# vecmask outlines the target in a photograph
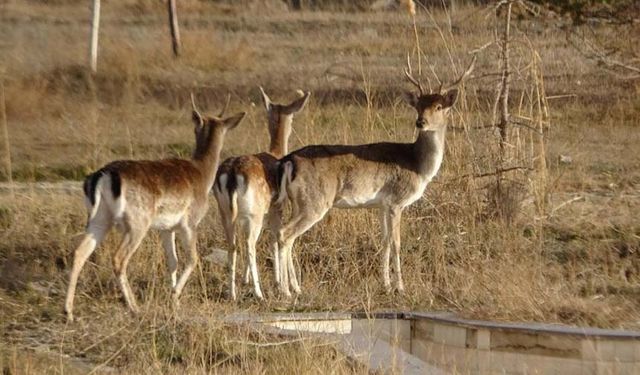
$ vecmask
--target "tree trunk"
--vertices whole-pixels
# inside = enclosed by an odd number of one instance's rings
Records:
[[[100,0],[93,0],[92,15],[91,33],[90,40],[90,44],[89,61],[91,70],[93,73],[97,72],[97,65],[98,43],[99,22],[100,16]]]
[[[512,2],[508,2],[506,11],[504,29],[501,46],[502,60],[502,72],[500,96],[501,115],[499,124],[500,136],[500,152],[501,150],[503,160],[505,159],[506,145],[508,141],[509,112],[508,103],[510,79],[509,43],[510,41],[510,27]]]
[[[172,45],[173,53],[175,57],[179,57],[181,45],[180,38],[179,28],[177,15],[176,2],[175,0],[168,0],[168,10],[170,30],[171,31]]]

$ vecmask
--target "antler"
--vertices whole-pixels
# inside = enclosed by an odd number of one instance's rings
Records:
[[[193,92],[190,93],[192,107],[194,112],[196,112],[201,118],[201,115],[196,106],[195,99]]]
[[[404,73],[408,80],[418,88],[420,95],[424,95],[424,91],[419,81],[412,76],[412,69],[411,67],[409,54],[407,54],[407,68],[404,69]]]
[[[262,101],[267,111],[270,111],[271,101],[269,97],[264,90],[262,86],[259,86],[259,89],[261,93]]]
[[[230,102],[231,94],[227,94],[227,97],[225,105],[219,114],[218,117],[222,117],[227,109]]]
[[[466,70],[457,80],[443,88],[443,84],[441,83],[439,91],[441,94],[454,88],[458,86],[471,74],[475,67],[475,64],[477,56],[474,52],[471,62]]]

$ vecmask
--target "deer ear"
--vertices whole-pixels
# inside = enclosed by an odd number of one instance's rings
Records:
[[[223,120],[223,123],[227,130],[230,130],[238,126],[242,119],[246,116],[246,112],[241,112],[239,113],[234,115]]]
[[[448,108],[452,107],[455,103],[457,99],[458,94],[458,90],[457,89],[453,89],[444,94],[443,97],[443,106],[444,108]]]
[[[193,110],[192,113],[192,121],[193,121],[196,128],[199,128],[203,126],[204,124],[204,120],[202,116],[197,110]]]
[[[271,101],[270,99],[261,86],[259,88],[261,93],[261,97],[266,110],[269,112],[271,108]]]
[[[302,93],[302,96],[285,107],[283,108],[283,112],[286,114],[294,114],[300,112],[304,107],[308,101],[308,100],[310,96],[310,92],[304,92],[299,91],[299,93]]]
[[[417,108],[416,107],[418,103],[418,96],[414,93],[409,91],[405,91],[404,94],[404,98],[407,103],[411,106],[415,108]]]

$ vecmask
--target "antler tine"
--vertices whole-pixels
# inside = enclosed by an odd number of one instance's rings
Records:
[[[424,91],[421,84],[412,75],[411,71],[412,71],[411,67],[409,54],[407,54],[407,68],[404,69],[404,73],[407,79],[418,88],[420,95],[424,95]]]
[[[231,94],[227,94],[227,97],[226,102],[223,108],[219,114],[218,117],[222,117],[227,109],[230,102],[231,96]]]
[[[194,93],[192,92],[191,91],[190,95],[192,107],[193,110],[197,112],[197,108],[195,102]]]
[[[268,97],[268,96],[265,92],[262,86],[259,86],[259,89],[262,95]]]
[[[195,97],[193,92],[190,93],[192,108],[194,112],[196,112],[199,117],[203,117],[202,116],[200,112],[197,108],[195,100]]]
[[[471,74],[475,67],[476,60],[478,56],[474,53],[471,61],[468,67],[462,75],[454,82],[443,89],[441,84],[440,91],[440,93],[442,93],[458,86]]]

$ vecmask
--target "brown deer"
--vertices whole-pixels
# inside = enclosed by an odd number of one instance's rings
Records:
[[[458,94],[456,87],[471,73],[475,65],[475,55],[469,66],[457,81],[436,93],[425,93],[419,82],[411,76],[410,69],[405,71],[406,76],[419,90],[419,94],[407,93],[406,100],[418,113],[415,125],[420,133],[414,143],[379,143],[360,145],[319,145],[309,146],[293,152],[281,160],[279,168],[280,190],[278,201],[288,198],[292,205],[292,216],[279,232],[278,238],[280,270],[281,274],[279,278],[281,292],[286,296],[290,297],[289,285],[299,294],[300,290],[293,263],[292,248],[295,240],[323,218],[330,208],[379,208],[384,247],[382,263],[382,271],[385,290],[392,292],[389,267],[391,247],[394,251],[397,291],[402,293],[404,289],[401,272],[400,252],[401,238],[401,216],[404,209],[422,196],[428,184],[437,173],[443,160],[448,113],[456,101]]]
[[[86,178],[84,184],[84,191],[88,212],[88,221],[84,236],[75,251],[65,304],[65,311],[69,321],[73,321],[73,303],[78,276],[87,259],[114,225],[124,235],[113,259],[113,266],[120,287],[130,310],[136,314],[138,307],[127,278],[127,265],[149,229],[160,230],[164,250],[166,254],[173,292],[173,299],[176,304],[183,289],[198,260],[196,245],[196,228],[208,210],[208,194],[213,184],[226,132],[236,127],[245,116],[244,112],[222,119],[224,108],[218,116],[203,116],[197,109],[192,95],[192,117],[195,127],[196,146],[191,159],[137,160],[124,160],[111,162]],[[186,265],[181,276],[177,279],[177,261],[175,243],[175,232],[179,233],[188,256]]]
[[[256,261],[256,244],[261,232],[265,218],[273,238],[271,244],[273,255],[275,278],[279,277],[278,264],[277,231],[281,225],[282,207],[273,203],[277,194],[277,161],[288,153],[288,140],[291,133],[293,116],[302,110],[309,99],[310,93],[298,92],[301,97],[286,105],[274,104],[260,86],[263,103],[267,112],[270,141],[269,152],[229,158],[222,163],[218,170],[214,187],[214,194],[218,203],[219,211],[228,243],[231,248],[228,253],[229,295],[235,301],[236,295],[235,275],[237,253],[236,244],[236,231],[240,229],[247,246],[247,265],[245,275],[245,284],[252,278],[255,297],[263,300],[263,294],[260,287]]]

